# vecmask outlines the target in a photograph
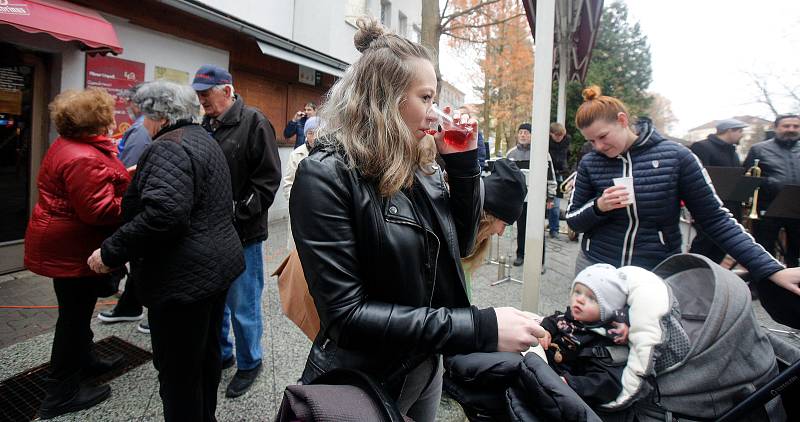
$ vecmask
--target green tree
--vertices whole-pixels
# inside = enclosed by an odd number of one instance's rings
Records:
[[[652,79],[651,55],[647,37],[642,31],[639,22],[629,23],[628,8],[624,2],[617,1],[604,8],[599,31],[584,85],[574,82],[569,83],[567,87],[567,102],[566,125],[568,133],[572,134],[571,156],[572,164],[585,140],[575,126],[574,122],[577,109],[583,101],[581,93],[583,86],[596,85],[602,89],[603,94],[616,97],[625,103],[633,115],[644,115],[653,100],[647,91]],[[554,82],[552,121],[556,119],[557,82]]]

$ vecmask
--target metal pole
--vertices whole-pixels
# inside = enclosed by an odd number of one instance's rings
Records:
[[[536,5],[534,83],[533,102],[533,117],[532,146],[529,177],[529,184],[526,243],[526,251],[523,269],[523,277],[524,283],[522,309],[537,313],[539,304],[541,270],[544,241],[544,224],[546,193],[546,182],[550,108],[552,93],[552,76],[555,0],[538,0]]]

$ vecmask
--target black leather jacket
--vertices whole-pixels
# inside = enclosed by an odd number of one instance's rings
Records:
[[[745,159],[744,168],[752,167],[755,159],[760,159],[759,166],[762,171],[762,177],[766,177],[766,182],[761,186],[759,200],[759,210],[765,210],[776,197],[785,184],[800,185],[800,141],[787,141],[775,139],[771,139],[753,145]]]
[[[476,351],[495,351],[497,347],[497,321],[492,309],[479,310],[469,305],[460,258],[467,255],[474,242],[481,208],[480,178],[475,150],[447,157],[449,192],[439,166],[432,165],[433,174],[417,171],[416,181],[430,201],[430,218],[435,218],[444,236],[438,236],[424,224],[408,196],[400,192],[389,198],[380,198],[373,183],[366,180],[333,148],[320,145],[299,165],[291,196],[290,207],[292,230],[306,278],[321,321],[321,330],[314,342],[301,380],[306,383],[329,370],[342,367],[360,370],[396,386],[406,372],[435,353],[466,353]],[[452,271],[434,271],[443,264],[452,265]]]

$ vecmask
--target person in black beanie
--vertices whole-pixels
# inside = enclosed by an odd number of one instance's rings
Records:
[[[491,235],[501,235],[507,226],[511,225],[519,219],[523,212],[523,207],[527,192],[525,176],[513,161],[506,159],[500,159],[495,161],[492,173],[483,179],[484,191],[484,198],[483,209],[474,248],[471,254],[462,260],[467,278],[467,290],[471,295],[471,273],[483,263],[483,259],[490,248]]]

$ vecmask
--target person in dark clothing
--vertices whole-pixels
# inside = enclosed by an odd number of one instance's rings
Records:
[[[579,166],[581,161],[585,155],[593,151],[593,146],[590,141],[585,141],[578,152],[577,157],[576,164],[575,168],[577,169]]]
[[[718,122],[716,126],[716,134],[709,135],[707,139],[693,143],[689,148],[700,160],[703,166],[732,167],[741,167],[741,162],[735,148],[743,136],[743,129],[749,125],[736,119],[726,119]],[[691,245],[690,252],[704,255],[716,263],[720,263],[726,255],[725,251],[721,248],[700,228]],[[741,220],[741,204],[734,201],[727,201],[723,204],[737,222]]]
[[[773,253],[781,227],[786,231],[786,243],[784,253],[784,262],[789,268],[797,267],[800,253],[800,220],[765,216],[764,213],[780,192],[784,185],[800,185],[800,115],[781,115],[775,121],[775,137],[752,146],[744,162],[745,168],[751,168],[757,159],[765,182],[760,188],[758,206],[759,220],[753,221],[753,234],[757,241],[769,252]],[[800,290],[795,283],[794,296],[775,286],[758,284],[759,295],[765,308],[776,321],[800,329]]]
[[[292,230],[304,274],[320,320],[320,330],[311,347],[300,382],[306,383],[339,367],[364,371],[384,386],[402,413],[417,421],[435,421],[441,394],[443,353],[468,353],[478,351],[524,351],[544,332],[529,314],[511,308],[481,309],[470,305],[460,260],[472,250],[481,211],[481,182],[477,159],[477,121],[471,119],[471,134],[465,146],[456,148],[444,142],[442,132],[427,134],[436,120],[432,108],[438,81],[427,48],[387,31],[372,18],[359,18],[353,42],[362,55],[332,88],[319,114],[324,124],[315,135],[317,145],[299,164],[290,202]],[[442,170],[433,160],[437,152],[441,155],[449,179],[446,187]]]
[[[307,119],[315,116],[317,107],[315,103],[311,102],[308,102],[301,111],[297,111],[292,120],[288,122],[284,130],[283,134],[286,139],[289,139],[296,136],[294,148],[300,147],[305,144],[305,136],[304,129]]]
[[[596,264],[586,268],[578,274],[572,284],[570,304],[564,313],[558,312],[543,319],[542,326],[547,332],[545,338],[540,342],[545,351],[550,365],[575,392],[588,404],[593,406],[609,402],[617,398],[622,389],[622,375],[625,365],[624,360],[614,361],[614,355],[627,355],[627,319],[626,302],[628,291],[625,274],[608,264]],[[609,348],[622,349],[621,353],[608,352]]]
[[[53,338],[49,375],[46,379],[46,392],[38,414],[43,419],[92,407],[109,397],[111,391],[108,385],[93,386],[81,385],[82,378],[105,372],[123,362],[119,355],[111,359],[101,359],[94,352],[93,334],[90,325],[97,298],[116,294],[116,286],[108,274],[98,274],[87,265],[86,259],[100,243],[122,223],[122,197],[131,180],[124,166],[116,157],[116,147],[106,134],[114,121],[114,99],[102,89],[90,89],[85,91],[66,91],[58,95],[49,106],[51,118],[59,135],[44,156],[37,180],[38,198],[26,230],[24,260],[26,268],[35,273],[52,278],[58,307],[58,317]]]
[[[549,135],[549,153],[552,160],[555,174],[557,188],[570,174],[570,170],[568,162],[569,156],[569,151],[572,139],[566,132],[565,128],[561,123],[555,122],[550,124]],[[551,238],[558,238],[560,221],[560,194],[557,189],[556,195],[553,200],[553,206],[547,210],[547,217],[549,224],[549,234]]]
[[[517,134],[517,145],[509,150],[506,155],[506,158],[513,161],[526,161],[530,162],[531,144],[531,127],[530,123],[524,123],[519,126]],[[526,195],[522,213],[517,221],[517,241],[516,258],[512,265],[516,266],[521,266],[524,262],[527,206],[528,206]],[[557,186],[555,181],[556,177],[551,158],[548,153],[547,187],[545,216],[553,206],[553,202],[556,195]],[[545,250],[543,246],[542,261],[542,272],[544,272]],[[528,169],[526,168],[523,172],[528,180]]]
[[[222,324],[221,340],[223,367],[228,368],[236,364],[237,371],[226,389],[226,397],[236,397],[245,393],[252,385],[261,371],[263,354],[261,344],[263,332],[262,299],[264,284],[264,262],[263,243],[268,238],[267,228],[268,210],[273,202],[282,177],[281,168],[274,128],[270,122],[259,110],[245,105],[244,100],[235,94],[232,76],[223,68],[207,65],[199,69],[192,84],[205,111],[202,125],[221,146],[229,166],[233,191],[234,223],[244,249],[246,269],[232,285],[228,293]],[[229,338],[232,325],[235,342],[235,357],[233,343]]]
[[[214,421],[221,368],[219,340],[223,309],[228,288],[245,267],[241,244],[233,224],[232,196],[229,169],[222,149],[199,124],[200,105],[196,94],[188,87],[165,81],[156,81],[142,85],[135,97],[145,117],[144,124],[154,141],[139,160],[137,170],[122,202],[124,223],[87,261],[94,271],[102,273],[130,262],[132,272],[138,283],[137,292],[142,302],[149,310],[154,365],[158,372],[165,421]]]
[[[696,222],[735,259],[749,270],[754,283],[773,283],[788,291],[781,293],[800,296],[800,269],[785,267],[753,240],[722,205],[706,177],[698,158],[686,148],[665,138],[656,131],[649,119],[642,118],[634,124],[630,119],[624,104],[614,97],[601,96],[599,87],[593,86],[584,90],[585,101],[576,113],[576,124],[585,138],[593,143],[595,150],[584,157],[579,168],[567,215],[567,222],[577,232],[584,233],[581,251],[576,260],[576,272],[589,265],[600,262],[621,266],[634,265],[650,270],[670,256],[680,252],[681,238],[679,227],[680,202],[684,201]],[[614,186],[613,178],[632,177],[634,191],[630,193],[625,186]]]
[[[137,90],[142,85],[140,84],[122,93],[128,103],[128,112],[135,118],[135,122],[123,135],[119,143],[120,153],[119,158],[127,168],[135,168],[140,157],[152,142],[149,134],[143,124],[144,118],[139,107],[133,100]],[[128,274],[125,284],[125,289],[119,298],[117,304],[113,309],[99,312],[97,318],[106,323],[112,323],[141,320],[144,316],[143,307],[136,294],[136,281]],[[138,323],[137,330],[149,335],[149,326],[146,322]]]

